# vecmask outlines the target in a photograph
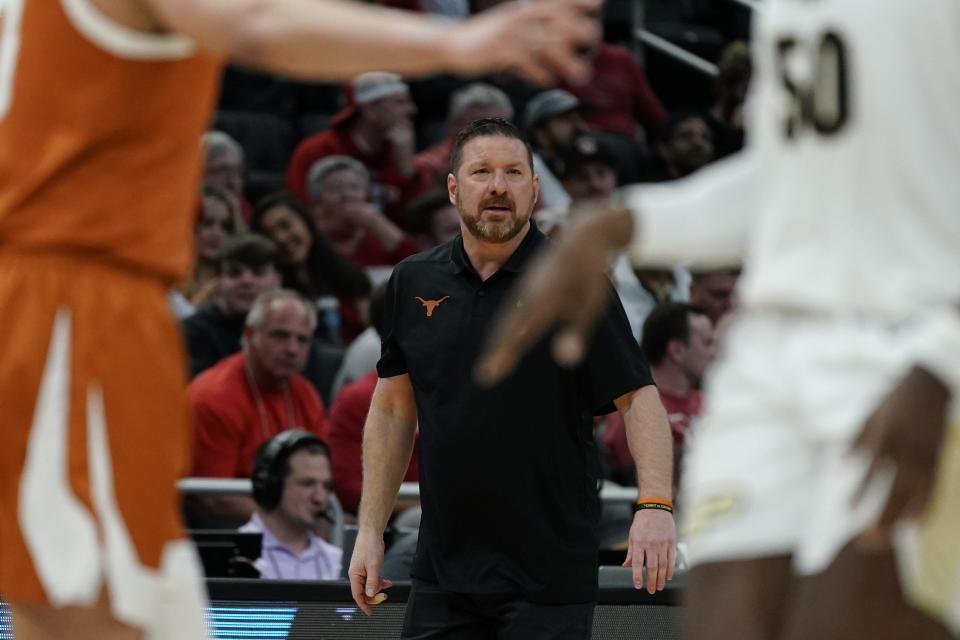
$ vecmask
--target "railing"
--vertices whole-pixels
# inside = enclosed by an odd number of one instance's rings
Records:
[[[251,482],[247,479],[199,478],[185,478],[178,481],[178,489],[184,494],[222,494],[249,494],[251,490]],[[633,487],[624,487],[610,483],[604,483],[600,491],[601,500],[607,504],[630,504],[637,498],[637,489]],[[403,483],[398,493],[398,499],[419,499],[419,485],[415,483]]]
[[[716,65],[690,52],[662,37],[644,28],[637,28],[634,33],[635,37],[645,45],[657,50],[666,55],[709,77],[717,77],[718,69]]]

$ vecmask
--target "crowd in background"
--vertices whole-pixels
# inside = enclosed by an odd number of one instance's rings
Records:
[[[336,495],[348,521],[357,511],[360,495],[362,430],[376,382],[383,286],[394,264],[411,255],[453,239],[460,233],[459,214],[446,195],[449,157],[457,131],[476,118],[494,116],[514,121],[528,136],[542,188],[534,220],[550,235],[562,234],[574,202],[608,196],[621,184],[681,179],[743,146],[742,105],[751,70],[745,43],[730,43],[719,61],[714,102],[668,109],[658,96],[641,63],[628,48],[607,42],[585,53],[595,71],[590,81],[547,89],[530,86],[506,75],[466,82],[432,78],[424,101],[402,78],[382,71],[362,74],[340,89],[325,87],[312,95],[329,94],[308,114],[291,115],[290,104],[263,110],[271,90],[282,96],[292,83],[259,77],[261,92],[249,91],[249,74],[228,70],[221,102],[230,102],[201,142],[205,151],[204,184],[198,200],[195,230],[195,266],[190,278],[171,293],[171,303],[182,322],[192,378],[188,391],[195,427],[194,477],[250,477],[259,450],[273,435],[294,428],[313,433],[325,441],[329,479],[313,482],[328,488],[304,498],[307,512],[326,512],[329,494]],[[700,382],[714,354],[716,336],[733,304],[737,271],[690,273],[680,265],[671,270],[638,270],[622,257],[610,273],[667,409],[679,461],[701,405]],[[262,525],[255,498],[213,496],[192,501],[188,509],[193,524]],[[610,482],[636,484],[621,417],[615,414],[597,420],[596,436]],[[411,8],[456,15],[469,10],[464,1],[413,0]],[[437,112],[437,102],[445,104],[444,122],[417,120],[418,109]],[[405,479],[417,480],[416,453]],[[625,527],[604,542],[615,546]]]

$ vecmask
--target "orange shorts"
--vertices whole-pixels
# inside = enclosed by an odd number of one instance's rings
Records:
[[[190,435],[184,392],[186,381],[181,337],[169,311],[165,286],[158,278],[130,272],[90,257],[61,254],[26,254],[0,251],[0,413],[4,424],[0,460],[0,595],[9,602],[46,603],[54,606],[91,605],[105,589],[116,618],[131,625],[151,630],[162,616],[176,615],[185,626],[162,633],[162,637],[203,637],[202,586],[195,554],[183,533],[175,481],[188,470]]]

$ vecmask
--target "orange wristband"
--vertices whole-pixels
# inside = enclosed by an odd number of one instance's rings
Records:
[[[653,503],[664,505],[668,506],[672,508],[673,506],[673,502],[671,499],[663,497],[641,497],[636,500],[636,504]]]

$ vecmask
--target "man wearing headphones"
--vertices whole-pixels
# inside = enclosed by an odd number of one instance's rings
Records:
[[[296,580],[332,580],[340,577],[342,550],[319,537],[315,532],[320,521],[331,519],[328,511],[332,494],[332,474],[328,447],[319,437],[306,431],[291,429],[281,433],[265,443],[258,451],[252,475],[252,493],[257,506],[255,514],[239,531],[262,533],[263,539],[261,557],[257,564],[262,578]]]

